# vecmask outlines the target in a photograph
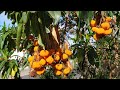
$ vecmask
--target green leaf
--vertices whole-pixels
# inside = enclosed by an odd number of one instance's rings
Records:
[[[0,71],[1,71],[7,61],[5,60],[3,60],[0,64]]]
[[[45,47],[42,41],[40,33],[38,37],[38,42],[40,46],[42,46],[45,50]]]
[[[27,12],[23,12],[22,15],[22,19],[24,24],[26,24],[28,19],[28,13]]]
[[[54,24],[55,26],[58,22],[61,15],[61,11],[48,11],[48,12],[50,15],[54,20]]]

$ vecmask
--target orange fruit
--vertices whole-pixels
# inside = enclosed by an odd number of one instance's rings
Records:
[[[40,62],[40,65],[44,66],[46,63],[45,59],[42,59],[38,62]]]
[[[63,61],[64,60],[68,59],[68,55],[64,53],[62,56]]]
[[[60,76],[62,73],[62,71],[56,70],[55,71],[55,75]]]
[[[109,22],[103,22],[101,25],[102,28],[106,30],[107,30],[111,27],[110,26]]]
[[[105,21],[108,22],[112,21],[111,20],[111,17],[106,17]]]
[[[33,61],[30,62],[30,67],[32,67],[33,63]]]
[[[65,52],[68,56],[72,55],[72,52],[68,49],[66,49]]]
[[[52,56],[50,56],[45,60],[49,63],[47,64],[52,64],[54,62],[54,58],[53,60]]]
[[[90,25],[91,27],[95,27],[96,25],[96,21],[95,20],[91,20]]]
[[[30,56],[29,58],[28,56],[28,61],[30,62],[34,60],[34,56]]]
[[[34,52],[34,56],[37,56],[39,54],[36,52]]]
[[[49,55],[49,51],[45,50],[41,50],[40,52],[40,56],[45,57],[47,57]]]
[[[38,45],[38,40],[34,40],[34,46],[38,46],[39,44]]]
[[[105,30],[104,34],[107,35],[111,34],[112,33],[112,29],[110,28],[109,30]]]
[[[59,61],[60,60],[60,56],[59,55],[55,55],[54,57],[55,61]]]
[[[33,61],[32,68],[34,69],[42,67],[41,66],[39,62],[35,61],[34,63]]]
[[[66,75],[70,73],[71,69],[68,67],[63,70],[63,74]]]
[[[102,28],[97,28],[99,29],[95,32],[98,34],[103,34],[105,30]]]
[[[59,51],[58,50],[55,54],[60,56],[61,55]]]
[[[40,69],[35,72],[39,75],[41,75],[45,72],[45,68],[40,68]]]
[[[98,28],[96,27],[92,27],[92,31],[95,32],[99,31],[98,30]]]
[[[63,65],[61,64],[56,64],[55,67],[57,70],[61,70],[63,67]]]
[[[35,46],[34,49],[34,51],[38,51],[39,50],[39,46]]]

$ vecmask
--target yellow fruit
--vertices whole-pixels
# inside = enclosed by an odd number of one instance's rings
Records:
[[[54,59],[56,60],[54,61],[59,61],[60,60],[60,56],[59,55],[55,55]]]
[[[45,72],[45,68],[42,68],[38,70],[35,72],[39,75],[41,75]]]
[[[94,32],[98,32],[96,31],[100,30],[96,27],[92,27],[92,31]]]
[[[29,58],[28,56],[28,61],[30,62],[34,60],[34,56],[30,56]]]
[[[68,67],[63,70],[63,74],[66,75],[70,73],[71,69]]]
[[[42,66],[44,66],[46,63],[45,59],[42,59],[39,61]]]
[[[109,22],[103,22],[101,25],[102,28],[106,30],[107,30],[111,27],[110,26]]]
[[[110,22],[111,21],[111,17],[106,17],[106,22]]]
[[[38,51],[39,50],[39,46],[35,46],[34,49],[34,51]]]
[[[12,67],[11,76],[14,77],[16,73],[13,69]]]
[[[40,56],[45,57],[47,57],[49,55],[49,51],[45,50],[41,50],[40,52]]]
[[[63,65],[61,64],[56,64],[55,67],[57,70],[61,70],[63,67]]]
[[[72,52],[68,49],[66,49],[65,52],[68,56],[72,55]]]
[[[96,32],[98,34],[104,34],[105,30],[103,28],[99,28]]]
[[[32,68],[34,69],[42,67],[41,66],[39,62],[35,61],[34,63],[33,61]]]
[[[90,25],[91,27],[95,27],[96,25],[96,21],[95,20],[91,20]]]
[[[52,56],[50,56],[45,60],[49,63],[47,64],[52,64],[54,62],[54,58],[53,60]]]
[[[60,76],[62,73],[62,71],[56,70],[55,71],[55,75]]]
[[[62,57],[63,61],[64,60],[68,59],[68,55],[67,54],[63,54]]]
[[[104,34],[107,35],[111,34],[112,33],[112,29],[108,29],[110,30],[105,30]]]

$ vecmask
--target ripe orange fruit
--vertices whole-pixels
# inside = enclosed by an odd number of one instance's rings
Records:
[[[112,29],[110,28],[109,30],[105,30],[104,34],[107,35],[111,34],[112,33]]]
[[[34,56],[30,56],[29,58],[28,56],[28,61],[30,62],[34,60]]]
[[[109,22],[103,22],[101,25],[102,28],[106,30],[107,30],[111,27],[110,26]]]
[[[59,51],[58,50],[55,54],[60,56],[61,55]]]
[[[98,34],[103,34],[105,30],[103,28],[99,28],[96,32]]]
[[[38,40],[35,40],[34,42],[34,46],[38,46],[39,44],[38,45]]]
[[[33,61],[32,68],[34,69],[42,67],[41,66],[39,62],[35,61],[34,63]]]
[[[91,20],[90,25],[91,27],[95,27],[96,25],[96,21],[95,20]]]
[[[45,72],[45,68],[40,68],[40,69],[35,72],[39,75],[41,75]]]
[[[63,67],[63,65],[61,64],[56,64],[55,67],[57,70],[61,70]]]
[[[45,57],[47,57],[49,55],[49,51],[45,50],[41,50],[40,52],[40,56]]]
[[[34,49],[34,51],[38,51],[39,50],[39,46],[35,46]]]
[[[34,56],[37,56],[39,54],[36,52],[34,52]]]
[[[92,27],[92,31],[95,32],[99,31],[98,30],[98,28],[96,27]]]
[[[62,56],[63,61],[64,60],[68,59],[68,55],[64,53]]]
[[[111,17],[106,17],[106,20],[104,21],[109,22],[111,21]]]
[[[30,67],[32,67],[33,63],[33,61],[30,62]]]
[[[50,56],[45,60],[49,63],[47,64],[52,64],[54,62],[54,58],[53,60],[52,56]]]
[[[54,57],[55,61],[59,61],[60,60],[60,56],[59,55],[55,55]]]
[[[72,55],[72,52],[68,49],[66,49],[65,52],[68,56]]]
[[[56,70],[55,71],[55,75],[60,76],[62,73],[62,71]]]
[[[45,59],[42,59],[39,61],[40,65],[44,66],[46,63]]]
[[[71,69],[68,67],[63,70],[63,74],[66,75],[70,73]]]

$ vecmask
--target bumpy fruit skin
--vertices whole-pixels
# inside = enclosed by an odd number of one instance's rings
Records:
[[[61,70],[63,67],[63,65],[61,64],[56,64],[55,67],[57,70]]]
[[[41,67],[40,63],[35,61],[34,63],[33,61],[32,67],[33,69],[40,68]]]
[[[91,27],[95,27],[96,25],[96,21],[95,20],[91,20],[90,25]]]
[[[105,30],[103,28],[99,28],[96,32],[98,34],[104,34]]]
[[[42,68],[38,70],[35,72],[39,75],[41,75],[45,72],[45,68]]]
[[[55,55],[54,58],[57,63],[60,59],[60,56],[59,55]]]
[[[98,30],[98,28],[96,27],[92,27],[92,31],[95,32],[99,31]]]
[[[63,74],[66,75],[70,73],[71,69],[68,67],[63,70]]]
[[[48,64],[52,64],[54,61],[55,60],[51,57],[53,56],[49,56],[46,60]]]
[[[68,55],[64,53],[62,56],[63,61],[64,60],[68,59]]]
[[[55,75],[60,76],[62,73],[62,71],[56,70],[55,71]]]
[[[107,22],[111,22],[112,18],[111,20],[111,17],[106,17],[105,21]]]
[[[72,52],[68,49],[66,49],[65,52],[68,56],[71,56],[72,54]]]
[[[39,61],[40,65],[44,66],[46,64],[46,60],[44,59],[42,59]]]
[[[34,60],[34,56],[30,56],[29,58],[28,56],[28,61],[30,62]]]
[[[102,28],[106,30],[107,30],[111,27],[110,26],[109,22],[103,22],[101,25]]]
[[[112,33],[112,29],[108,29],[110,30],[105,30],[104,34],[107,35],[111,34]]]
[[[40,56],[45,57],[47,57],[49,55],[49,51],[45,50],[41,50],[40,52]]]
[[[35,46],[34,49],[35,52],[39,50],[39,46]]]

